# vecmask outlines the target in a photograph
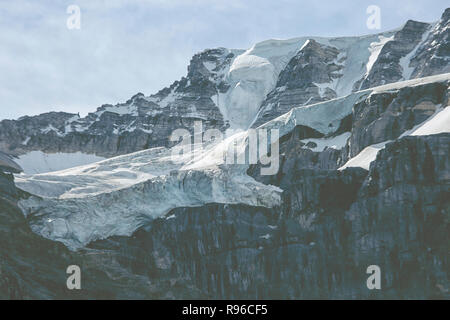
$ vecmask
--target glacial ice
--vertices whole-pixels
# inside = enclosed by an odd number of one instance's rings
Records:
[[[211,99],[217,106],[225,119],[233,129],[241,129],[245,130],[250,127],[255,120],[260,110],[261,105],[268,93],[275,89],[279,74],[285,67],[293,56],[299,52],[310,38],[322,44],[336,47],[340,52],[337,60],[343,58],[341,76],[328,83],[317,84],[323,90],[329,88],[335,91],[339,98],[352,93],[353,84],[365,76],[385,42],[390,39],[396,30],[376,34],[363,36],[330,38],[320,37],[301,37],[283,40],[273,39],[257,43],[247,50],[226,49],[225,57],[228,53],[236,54],[230,64],[217,71],[214,64],[210,62],[204,62],[205,69],[216,75],[214,81],[223,81],[229,85],[229,89],[225,92],[218,92]],[[130,114],[137,115],[137,109],[135,105],[120,104],[115,106],[108,106],[91,114],[86,118],[81,119],[77,118],[67,121],[66,132],[58,133],[62,135],[74,131],[81,132],[85,130],[106,111],[112,112],[122,115]],[[173,90],[170,94],[162,99],[151,97],[144,98],[160,106],[152,112],[160,113],[163,108],[176,99],[176,95]]]
[[[249,164],[223,164],[223,154],[235,141],[238,154],[244,154],[250,131],[241,131],[222,141],[209,144],[184,154],[173,155],[173,150],[161,147],[141,151],[108,159],[98,162],[60,171],[31,175],[16,175],[17,186],[33,195],[19,201],[19,205],[26,216],[32,216],[31,227],[33,231],[47,238],[61,242],[72,249],[78,249],[97,239],[102,239],[114,235],[130,235],[138,228],[150,220],[162,217],[174,208],[199,206],[209,203],[242,204],[257,206],[273,207],[280,204],[282,189],[261,183],[246,174]],[[283,115],[262,125],[258,129],[278,129],[280,137],[288,133],[297,125],[306,125],[326,135],[336,131],[341,120],[351,113],[354,104],[374,92],[421,84],[450,78],[449,74],[401,82],[353,93],[345,97],[311,105],[298,107]],[[448,123],[449,108],[445,108],[413,133],[429,134],[437,127],[449,131]],[[371,152],[360,165],[364,165],[373,157]]]
[[[254,206],[272,207],[279,204],[282,190],[277,187],[263,184],[246,175],[247,165],[223,165],[223,152],[235,141],[237,141],[237,153],[245,152],[245,132],[240,132],[216,145],[205,146],[205,150],[199,155],[194,152],[175,156],[171,149],[155,148],[109,159],[92,164],[46,174],[22,175],[16,177],[16,183],[18,187],[35,195],[18,202],[25,215],[33,217],[32,230],[45,237],[62,242],[72,249],[77,249],[92,241],[114,235],[129,235],[149,220],[160,217],[176,207],[199,206],[208,203],[224,203],[233,204],[242,203]]]

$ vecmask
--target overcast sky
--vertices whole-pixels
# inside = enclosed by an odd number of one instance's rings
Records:
[[[409,19],[430,22],[437,21],[448,4],[448,0],[409,1],[397,0],[376,1],[320,0],[311,1],[275,0],[100,0],[0,0],[0,119],[31,115],[49,111],[64,111],[85,114],[94,110],[102,104],[123,102],[139,91],[149,95],[170,84],[184,75],[191,56],[202,49],[216,47],[249,48],[256,42],[271,38],[288,38],[300,36],[339,36],[368,34],[399,27]],[[366,10],[369,5],[378,5],[381,10],[381,30],[369,30],[365,24],[368,17]],[[81,11],[81,29],[68,30],[66,22],[70,15],[66,12],[68,5],[78,5]]]

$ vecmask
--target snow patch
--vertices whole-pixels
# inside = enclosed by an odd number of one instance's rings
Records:
[[[100,111],[98,114],[99,118],[100,117],[102,113],[106,112],[106,111],[118,114],[119,115],[128,115],[137,116],[138,114],[137,107],[133,105],[127,105],[125,104],[123,105],[109,106],[105,108],[105,110]]]
[[[220,143],[211,146],[203,153],[194,151],[190,153],[177,155],[173,154],[171,149],[161,148],[150,149],[101,161],[96,163],[60,171],[31,175],[18,175],[15,180],[18,187],[42,198],[32,197],[21,200],[19,204],[25,215],[35,214],[36,218],[31,227],[33,231],[45,237],[62,242],[72,249],[77,249],[96,239],[101,239],[114,235],[129,235],[149,220],[163,216],[173,208],[199,206],[209,203],[248,204],[246,205],[271,207],[280,203],[282,190],[277,187],[262,184],[246,174],[248,164],[223,166],[223,151],[234,140],[238,140],[238,152],[245,152],[244,144],[246,132],[241,132]]]
[[[23,142],[22,140],[22,145],[27,145],[31,138],[32,137],[27,137]]]
[[[15,161],[22,167],[25,174],[36,174],[54,171],[61,170],[86,164],[104,160],[105,158],[89,154],[85,154],[80,152],[72,153],[57,153],[49,154],[38,151],[32,151],[28,153],[20,156]]]
[[[208,61],[204,61],[206,62],[203,62],[204,67],[209,71],[211,72],[212,70],[216,68],[216,64],[214,62]]]
[[[315,152],[320,152],[324,150],[326,149],[324,148],[331,148],[339,150],[345,147],[347,141],[351,135],[351,133],[350,132],[346,132],[341,134],[334,137],[326,138],[313,138],[301,140],[302,142],[306,144],[310,142],[312,142],[316,144],[316,146],[310,149]]]
[[[167,106],[175,101],[177,97],[177,95],[172,91],[164,98],[160,101],[159,100],[159,104],[160,108],[166,108]]]
[[[297,107],[292,109],[287,113],[264,124],[259,127],[265,129],[280,128],[280,136],[281,136],[292,130],[295,126],[300,125],[307,126],[320,132],[325,135],[335,132],[338,128],[341,120],[352,112],[353,105],[370,94],[371,90],[365,90],[363,91],[356,92],[347,96],[326,101],[306,106]]]

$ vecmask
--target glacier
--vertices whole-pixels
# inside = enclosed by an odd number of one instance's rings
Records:
[[[366,75],[368,66],[376,60],[376,54],[393,35],[398,29],[375,34],[351,37],[299,37],[285,40],[277,39],[266,40],[255,44],[247,50],[222,48],[225,54],[219,59],[223,60],[230,52],[234,55],[229,64],[222,65],[216,69],[213,64],[206,63],[205,68],[209,73],[210,79],[218,87],[222,81],[230,87],[224,92],[218,92],[210,98],[232,129],[239,129],[246,130],[254,123],[259,113],[261,105],[271,91],[275,89],[279,75],[289,62],[311,39],[321,44],[336,47],[340,52],[339,57],[344,59],[342,72],[339,78],[329,83],[318,83],[321,89],[332,88],[339,97],[350,94],[355,83]],[[139,112],[134,104],[121,104],[116,106],[103,106],[93,113],[84,118],[75,117],[67,121],[66,127],[64,131],[52,130],[57,134],[63,136],[71,132],[84,132],[107,111],[121,115],[129,115],[136,116]],[[143,97],[148,101],[154,103],[156,107],[148,113],[152,115],[160,114],[164,109],[178,98],[175,88],[171,88],[170,94],[162,98],[153,95]],[[127,128],[117,128],[116,134],[131,129]],[[188,116],[201,116],[194,112]]]
[[[60,171],[30,175],[24,174],[16,175],[16,186],[31,194],[20,200],[19,205],[23,212],[29,219],[33,231],[47,238],[61,242],[74,251],[95,240],[106,238],[113,235],[130,235],[138,228],[150,220],[164,217],[172,208],[200,206],[209,203],[238,204],[247,204],[252,206],[275,207],[280,204],[282,190],[278,187],[261,183],[246,174],[249,163],[239,164],[224,164],[223,154],[235,143],[238,156],[246,152],[249,131],[240,131],[222,141],[206,144],[189,152],[181,154],[174,153],[172,148],[159,147],[124,155],[85,165]],[[450,74],[445,74],[387,85],[352,93],[344,97],[307,106],[296,107],[287,113],[262,125],[257,129],[278,129],[280,138],[289,133],[298,125],[305,125],[328,136],[336,131],[341,120],[352,112],[353,105],[373,93],[393,90],[406,86],[410,86],[450,79]],[[427,134],[449,130],[449,108],[446,107],[419,127],[413,129],[411,134]],[[341,144],[348,136],[342,135],[335,138]],[[330,145],[328,138],[321,142]],[[364,159],[373,157],[372,153]]]

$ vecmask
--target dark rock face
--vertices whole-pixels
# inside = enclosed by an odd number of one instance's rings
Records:
[[[450,163],[448,155],[450,133],[419,137],[406,137],[389,144],[379,154],[376,161],[371,165],[369,174],[360,192],[361,198],[353,204],[346,214],[346,218],[351,222],[351,241],[355,242],[356,252],[354,258],[370,261],[379,256],[380,267],[390,271],[390,275],[386,278],[386,286],[392,293],[396,292],[401,296],[409,295],[424,298],[449,298],[448,250],[449,238],[450,186],[449,173]]]
[[[330,46],[320,44],[311,38],[294,57],[289,62],[285,68],[280,74],[275,89],[269,93],[266,99],[261,106],[261,110],[257,120],[252,126],[256,127],[274,118],[287,112],[294,106],[311,104],[331,99],[337,97],[336,92],[330,88],[321,89],[319,84],[326,83],[330,83],[342,76],[340,73],[343,67],[342,63],[345,61],[345,57],[339,57],[340,52],[337,48]]]
[[[0,172],[0,299],[127,299],[131,298],[146,299],[171,299],[202,298],[201,294],[194,286],[182,279],[176,277],[168,278],[161,277],[151,281],[146,277],[120,266],[120,261],[114,260],[114,254],[107,251],[87,251],[71,252],[62,244],[41,237],[32,232],[27,221],[17,206],[17,198],[28,196],[15,187],[12,175]],[[69,275],[65,272],[69,265],[78,265],[81,270],[81,290],[68,290],[66,284]],[[127,248],[128,252],[133,252],[131,248]]]
[[[355,85],[354,90],[363,89],[394,82],[402,80],[412,79],[450,72],[450,45],[449,40],[450,30],[449,26],[450,20],[450,7],[443,14],[440,20],[433,26],[429,24],[410,20],[405,25],[401,30],[396,33],[393,40],[387,42],[383,47],[368,75],[359,83]]]
[[[281,208],[269,209],[239,205],[221,205],[213,204],[198,208],[182,208],[173,210],[164,218],[155,220],[129,238],[116,237],[90,244],[94,250],[111,250],[121,249],[120,256],[127,268],[153,279],[161,277],[178,277],[189,279],[199,291],[209,298],[230,299],[250,298],[259,299],[343,298],[364,299],[449,298],[448,258],[450,197],[450,164],[447,152],[450,146],[450,134],[440,134],[435,136],[408,137],[387,145],[386,150],[381,152],[368,173],[364,169],[352,168],[343,171],[291,168],[282,173],[279,183],[285,190]],[[382,274],[382,290],[368,290],[366,268],[374,264],[380,266]]]
[[[412,78],[417,78],[437,74],[450,72],[450,43],[449,39],[450,35],[450,8],[447,8],[443,14],[440,20],[431,31],[423,45],[419,47],[412,60],[409,66],[415,68],[412,74]]]
[[[68,120],[77,115],[63,112],[49,112],[51,113],[46,113],[36,116],[30,117],[26,116],[18,119],[19,120],[2,120],[0,123],[0,149],[6,153],[14,155],[17,154],[14,150],[18,150],[20,154],[20,149],[25,147],[25,143],[27,142],[27,138],[37,135],[41,135],[46,128],[54,128],[57,130],[63,130],[65,124]],[[53,137],[53,131],[49,130],[48,131]]]
[[[422,36],[427,30],[429,28],[429,24],[409,20],[401,30],[396,33],[393,40],[387,42],[383,47],[369,73],[362,83],[360,89],[364,89],[398,81],[403,79],[403,69],[400,63],[400,59],[404,57],[416,47],[420,43]]]
[[[20,192],[15,188],[12,175],[0,173],[0,272],[0,299],[7,299],[53,298],[66,296],[64,291],[65,281],[65,270],[69,264],[71,253],[62,245],[42,238],[32,233],[22,213],[16,204]],[[67,265],[63,266],[65,261]]]
[[[38,150],[47,153],[65,152],[70,153],[79,151],[100,156],[109,157],[154,147],[174,145],[169,139],[174,129],[183,128],[192,131],[195,121],[203,121],[203,130],[214,128],[223,131],[229,126],[219,107],[219,96],[227,93],[231,87],[227,74],[235,57],[244,51],[217,48],[209,49],[194,55],[188,67],[187,76],[154,94],[149,96],[138,93],[126,102],[115,105],[104,105],[82,119],[76,114],[53,112],[31,117],[23,117],[17,120],[0,120],[0,151],[16,156]],[[298,106],[311,104],[335,98],[340,94],[335,87],[342,79],[348,55],[356,55],[362,50],[369,50],[364,43],[356,52],[339,49],[349,39],[335,38],[323,43],[312,39],[308,40],[288,62],[279,74],[275,84],[262,103],[251,127],[256,127]],[[410,20],[395,34],[393,39],[385,43],[372,67],[363,78],[347,80],[349,89],[358,90],[403,80],[450,72],[449,13],[448,8],[435,26]]]
[[[396,139],[404,132],[423,122],[436,111],[439,106],[448,106],[448,81],[444,81],[411,87],[407,87],[389,92],[373,93],[366,99],[355,106],[353,112],[351,136],[349,141],[350,151],[350,157],[354,156],[367,146],[385,141]]]
[[[76,114],[53,112],[31,117],[23,117],[17,120],[4,120],[0,122],[0,150],[12,155],[17,156],[31,151],[38,150],[48,153],[81,151],[85,153],[108,157],[160,146],[171,146],[170,136],[175,129],[183,128],[193,131],[195,121],[202,121],[204,130],[211,128],[224,130],[226,125],[213,97],[219,93],[227,90],[227,85],[222,79],[222,70],[228,66],[234,54],[222,48],[204,51],[194,56],[188,68],[188,75],[152,96],[146,97],[141,93],[137,94],[125,103],[114,105],[104,105],[82,119]]]

